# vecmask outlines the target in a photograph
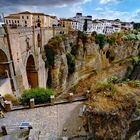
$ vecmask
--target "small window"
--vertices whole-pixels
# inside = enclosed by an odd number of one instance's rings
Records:
[[[25,24],[27,24],[27,21],[25,21]]]
[[[15,22],[16,24],[16,19]]]
[[[28,15],[27,18],[28,19],[29,19]]]
[[[24,16],[22,16],[22,19],[24,19]]]
[[[10,19],[9,22],[10,23],[11,23]]]
[[[19,23],[19,19],[17,22]]]

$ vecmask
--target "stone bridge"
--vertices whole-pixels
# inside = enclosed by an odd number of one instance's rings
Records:
[[[35,27],[30,28],[24,27],[26,28],[12,28],[7,27],[3,28],[0,28],[0,92],[1,94],[12,93],[18,96],[22,93],[24,89],[39,87],[46,87],[46,82],[47,78],[46,77],[45,64],[42,58],[42,53],[44,50],[44,45],[47,44],[48,40],[54,36],[59,34],[64,29],[56,28],[33,28]]]

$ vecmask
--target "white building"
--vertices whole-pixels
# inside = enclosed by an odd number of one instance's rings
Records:
[[[119,20],[113,20],[101,19],[99,20],[97,19],[93,21],[92,28],[92,32],[94,31],[101,34],[111,34],[115,32],[119,32],[125,30],[123,29],[128,30],[132,30],[133,28],[133,24],[124,22],[122,22]]]
[[[71,19],[77,22],[77,30],[83,31],[84,29],[84,25],[86,21],[87,23],[87,32],[91,32],[92,28],[92,16],[83,16],[82,13],[76,13],[76,16],[72,18]]]

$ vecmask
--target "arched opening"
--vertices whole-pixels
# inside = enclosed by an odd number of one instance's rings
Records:
[[[27,75],[28,83],[30,87],[30,88],[34,88],[38,87],[38,73],[36,69],[35,68],[35,63],[34,59],[32,55],[30,55],[27,61],[26,68]]]
[[[8,59],[5,53],[0,49],[0,79],[8,78],[10,75],[9,76],[10,72],[9,65],[10,62],[8,62]]]

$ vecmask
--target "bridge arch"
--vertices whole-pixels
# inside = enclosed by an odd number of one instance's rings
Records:
[[[30,88],[37,88],[38,86],[38,71],[36,69],[35,65],[35,61],[33,55],[32,54],[30,55],[29,56],[27,60],[26,66],[26,70],[28,82]]]
[[[8,57],[5,52],[1,49],[0,50],[0,77],[1,79],[6,78],[7,78],[11,75],[9,75],[10,73],[10,71],[9,64],[12,62],[8,61]]]

